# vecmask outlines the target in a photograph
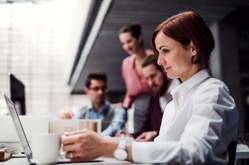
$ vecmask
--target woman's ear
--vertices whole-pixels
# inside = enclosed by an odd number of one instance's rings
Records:
[[[139,35],[138,39],[138,43],[141,44],[142,44],[143,40],[142,35]]]
[[[191,52],[191,58],[193,63],[198,63],[199,60],[196,47],[195,46],[191,40],[190,46]]]
[[[197,54],[197,50],[195,46],[192,41],[191,41],[190,45],[192,54],[192,56],[196,56]]]

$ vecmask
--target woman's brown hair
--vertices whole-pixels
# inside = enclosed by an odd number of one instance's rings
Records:
[[[152,47],[157,58],[159,54],[159,53],[156,48],[155,42],[155,38],[160,31],[161,31],[166,35],[182,44],[183,46],[187,46],[188,45],[192,42],[195,47],[197,52],[197,56],[193,62],[197,64],[203,64],[208,62],[210,56],[215,44],[213,36],[209,28],[200,15],[192,11],[185,11],[187,12],[182,12],[169,18],[157,26],[152,36]]]

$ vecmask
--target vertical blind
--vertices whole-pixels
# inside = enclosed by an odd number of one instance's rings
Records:
[[[66,107],[83,104],[83,100],[86,96],[75,95],[77,96],[70,95],[69,87],[67,86],[66,73],[68,68],[69,62],[73,60],[76,50],[74,46],[78,44],[78,40],[72,40],[73,32],[75,32],[75,25],[72,20],[73,14],[75,14],[75,5],[77,5],[77,0],[65,1],[61,0],[56,3],[54,1],[50,1],[38,4],[26,3],[0,4],[0,81],[0,91],[9,94],[8,73],[11,72],[25,84],[26,92],[26,106],[27,114],[35,114],[57,112]],[[0,107],[0,114],[4,112],[7,109],[2,101]]]

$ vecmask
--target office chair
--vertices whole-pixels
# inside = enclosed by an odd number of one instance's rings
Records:
[[[231,141],[229,145],[227,150],[228,150],[229,157],[228,164],[229,165],[235,165],[236,152],[237,142],[238,141]]]

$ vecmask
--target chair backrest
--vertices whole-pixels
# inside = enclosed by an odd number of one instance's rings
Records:
[[[236,152],[237,142],[235,141],[231,141],[228,147],[228,152],[229,156],[228,165],[234,165],[235,164],[235,160]]]

